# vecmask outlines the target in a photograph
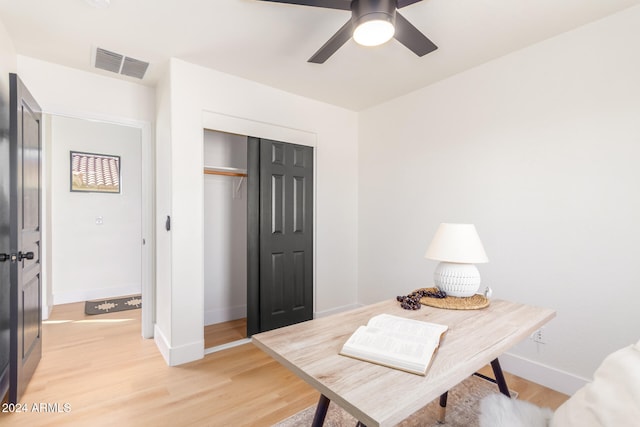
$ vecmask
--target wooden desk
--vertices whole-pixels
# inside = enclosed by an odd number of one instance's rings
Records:
[[[538,329],[556,315],[553,310],[493,299],[489,307],[479,310],[447,310],[423,306],[420,310],[413,311],[403,310],[394,299],[341,313],[258,334],[252,337],[253,343],[319,391],[324,396],[339,405],[368,427],[393,426],[446,392]],[[370,318],[380,313],[384,313],[448,325],[449,329],[441,344],[425,377],[338,355],[343,344],[358,326],[366,324]]]

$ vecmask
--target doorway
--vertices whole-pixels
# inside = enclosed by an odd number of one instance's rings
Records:
[[[143,294],[141,334],[147,339],[153,336],[154,299],[153,295],[152,258],[153,236],[151,232],[152,214],[151,148],[150,127],[144,123],[49,113],[46,117],[45,160],[45,207],[43,211],[45,222],[45,263],[46,288],[42,295],[47,304],[45,317],[54,305],[135,294]],[[120,157],[120,191],[115,193],[71,191],[71,151]]]

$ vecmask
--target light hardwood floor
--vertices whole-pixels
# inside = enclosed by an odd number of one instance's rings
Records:
[[[246,338],[247,334],[246,333],[247,329],[246,318],[243,318],[235,320],[211,325],[204,326],[204,333],[205,349],[211,348],[220,345]]]
[[[317,402],[318,393],[253,345],[248,344],[211,354],[199,361],[176,367],[168,367],[152,341],[140,337],[140,309],[94,316],[83,315],[84,303],[55,306],[51,318],[43,325],[43,357],[20,403],[26,403],[29,413],[0,414],[0,425],[9,426],[269,426]],[[507,374],[510,387],[520,393],[519,398],[555,409],[567,396]],[[52,409],[56,403],[63,412],[65,403],[70,409],[69,413],[31,412],[34,406],[45,403]]]

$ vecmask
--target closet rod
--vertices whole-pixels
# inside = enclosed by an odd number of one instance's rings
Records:
[[[204,168],[204,174],[215,175],[219,175],[237,177],[247,177],[246,173],[235,172],[216,170],[208,169]]]

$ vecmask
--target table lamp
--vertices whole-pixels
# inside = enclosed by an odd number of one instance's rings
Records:
[[[434,272],[434,284],[448,295],[456,297],[468,297],[477,293],[481,282],[479,271],[474,264],[488,262],[488,258],[476,230],[474,224],[463,224],[441,223],[434,236],[424,258],[440,261]]]

